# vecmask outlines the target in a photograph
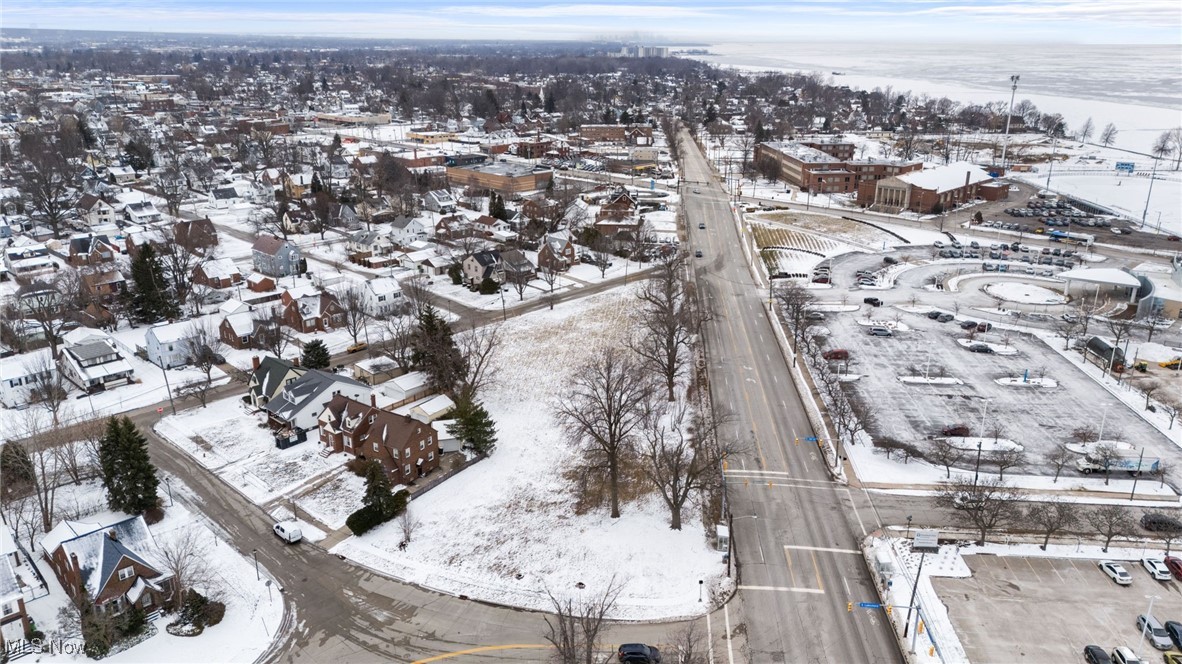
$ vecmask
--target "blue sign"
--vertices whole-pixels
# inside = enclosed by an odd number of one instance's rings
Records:
[[[650,190],[656,189],[655,188],[655,179],[650,179]]]
[[[1133,173],[1135,169],[1135,162],[1115,162],[1115,170],[1118,172]]]
[[[805,441],[813,442],[817,442],[817,437],[813,436],[809,436],[811,437],[806,437]]]
[[[882,608],[882,605],[878,603],[863,602],[859,602],[858,605],[861,608],[869,608],[871,609]]]

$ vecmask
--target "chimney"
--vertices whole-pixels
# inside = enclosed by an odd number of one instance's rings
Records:
[[[257,371],[260,366],[260,360],[259,356],[255,355],[252,358],[253,369]]]
[[[300,357],[297,356],[292,359],[293,366],[298,367],[300,366]]]
[[[372,392],[371,391],[370,398],[371,407],[376,408],[376,394]]]

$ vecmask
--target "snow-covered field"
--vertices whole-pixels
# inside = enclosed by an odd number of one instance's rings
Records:
[[[152,664],[163,662],[248,662],[256,660],[269,648],[283,620],[284,602],[282,592],[268,592],[265,582],[269,574],[262,569],[263,580],[257,580],[254,563],[237,551],[206,525],[205,519],[186,505],[190,492],[174,477],[170,483],[175,502],[166,507],[164,519],[150,528],[158,544],[163,546],[173,538],[189,531],[196,531],[198,541],[208,543],[201,548],[209,571],[208,594],[227,604],[224,620],[195,637],[179,637],[168,634],[163,628],[173,618],[166,614],[154,623],[159,633],[125,651],[107,657],[103,661]],[[47,582],[51,594],[25,603],[28,614],[50,638],[60,637],[70,642],[81,642],[80,637],[59,624],[59,610],[69,605],[70,601],[47,563],[39,558],[36,563]],[[106,505],[101,485],[97,481],[63,487],[58,494],[58,503],[78,505]],[[82,655],[43,654],[27,661],[48,662],[91,661]],[[112,522],[124,516],[101,510],[79,516],[82,522]]]
[[[1153,181],[1153,191],[1149,191],[1150,181],[1148,177],[1117,176],[1110,168],[1091,173],[1074,171],[1059,175],[1052,174],[1051,185],[1052,190],[1104,205],[1139,222],[1143,216],[1147,228],[1160,226],[1163,231],[1175,234],[1182,233],[1182,180],[1176,172],[1159,172],[1157,179]],[[1042,187],[1046,184],[1045,175],[1027,174],[1017,178]]]
[[[387,524],[366,535],[347,539],[331,550],[402,579],[455,594],[533,609],[548,608],[547,589],[559,594],[575,592],[595,596],[614,578],[622,587],[614,616],[623,619],[647,619],[702,613],[697,580],[704,579],[710,590],[727,581],[720,553],[709,548],[700,518],[687,512],[682,531],[669,530],[667,511],[658,499],[648,498],[623,505],[621,518],[613,521],[602,510],[579,516],[574,513],[572,491],[563,475],[577,452],[564,441],[553,416],[553,402],[565,386],[565,377],[601,347],[623,345],[635,299],[630,289],[614,290],[510,320],[499,331],[504,343],[495,360],[496,385],[485,394],[485,404],[496,422],[499,440],[496,452],[411,503],[411,514],[421,522],[406,550],[399,550],[402,534],[397,523]]]

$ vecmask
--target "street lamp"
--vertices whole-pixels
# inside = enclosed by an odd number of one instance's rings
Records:
[[[170,502],[169,503],[170,507],[173,506],[173,497],[171,492],[170,477],[165,476],[165,480],[166,486],[168,493]]]
[[[1103,410],[1101,423],[1097,437],[1097,444],[1103,440],[1103,436],[1106,420],[1107,413],[1112,404],[1110,403],[1103,404]]]
[[[1138,659],[1140,659],[1139,653],[1141,652],[1143,646],[1146,633],[1149,627],[1148,618],[1152,616],[1152,608],[1155,600],[1161,597],[1154,595],[1146,595],[1145,597],[1150,600],[1145,615],[1146,619],[1141,630],[1141,636],[1137,650]]]
[[[698,584],[699,582],[699,602],[702,602],[702,597],[704,581],[700,579],[699,578]]]
[[[912,514],[906,517],[907,525],[907,530],[905,538],[910,538],[910,529],[913,518]]]
[[[1002,167],[1006,168],[1006,161],[1008,145],[1008,140],[1013,112],[1013,106],[1019,75],[1013,75],[1010,77],[1011,85],[1011,98],[1009,106],[1009,111],[1007,117],[1004,142],[1003,141]]]
[[[256,571],[256,580],[261,580],[261,575],[259,571],[258,561],[257,556],[257,548],[252,550],[252,554],[253,554]]]

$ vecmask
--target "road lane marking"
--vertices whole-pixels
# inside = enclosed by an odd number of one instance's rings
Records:
[[[792,558],[791,554],[786,546],[784,552],[786,559],[791,578],[794,586],[797,584],[797,581],[792,563]]]
[[[814,568],[818,588],[823,592],[824,590],[824,586],[822,582],[821,575],[818,564],[816,558],[815,550],[810,552],[810,554]]]
[[[742,585],[737,587],[741,590],[785,592],[790,592],[810,594],[825,594],[823,590],[814,588],[789,587],[775,586],[752,586]]]
[[[799,545],[782,545],[786,549],[791,549],[815,552],[841,553],[850,554],[861,555],[863,552],[852,549],[848,549]]]
[[[506,650],[529,649],[548,649],[553,647],[547,644],[513,644],[511,645],[487,646],[473,648],[439,655],[415,661],[413,664],[426,664],[456,657],[484,652],[489,652]]]
[[[862,520],[859,511],[848,487],[844,488],[849,499],[862,533],[862,537],[866,537],[868,533]]]
[[[714,644],[712,630],[711,613],[706,613],[708,652],[709,664],[714,664]]]
[[[724,613],[726,632],[726,636],[728,659],[729,664],[734,664],[733,648],[732,644],[730,623],[729,616],[729,603],[724,606]]]
[[[835,490],[837,487],[829,486],[811,486],[795,484],[773,483],[769,481],[769,485],[774,486],[792,488],[794,488],[824,490]],[[803,481],[809,481],[808,479]]]

